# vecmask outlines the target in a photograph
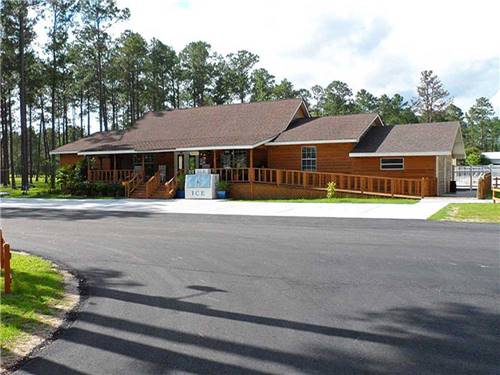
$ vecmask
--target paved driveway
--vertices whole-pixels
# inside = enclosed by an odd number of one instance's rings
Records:
[[[415,204],[381,204],[365,203],[361,204],[341,203],[305,203],[211,200],[189,200],[185,199],[171,200],[103,199],[98,200],[86,199],[12,199],[8,198],[0,200],[0,208],[14,208],[41,209],[109,211],[155,213],[236,215],[255,216],[300,217],[376,218],[397,219],[425,219],[455,200],[449,198],[445,199],[425,199]],[[475,199],[471,202],[480,202]]]
[[[74,324],[53,343],[22,368],[22,373],[51,374],[267,373],[498,373],[499,323],[498,290],[499,226],[493,225],[435,223],[421,221],[250,217],[244,216],[162,215],[140,212],[2,209],[2,225],[9,240],[15,247],[47,256],[77,270],[86,278],[88,295]]]

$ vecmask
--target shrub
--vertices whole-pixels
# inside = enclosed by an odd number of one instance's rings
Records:
[[[58,182],[61,186],[61,192],[68,194],[74,194],[74,192],[77,188],[83,181],[82,176],[80,172],[80,168],[75,165],[68,165],[60,168],[57,173],[57,178]]]
[[[333,199],[335,195],[336,189],[336,183],[332,181],[327,184],[327,198],[329,199]]]
[[[471,166],[478,165],[484,165],[489,164],[487,158],[485,158],[482,154],[480,149],[476,147],[469,147],[465,150],[466,152],[466,157],[465,162],[466,164]]]
[[[216,185],[216,190],[219,191],[229,191],[230,189],[230,183],[226,182],[228,181],[224,181],[220,180],[222,181],[218,181]]]
[[[180,173],[177,177],[177,190],[182,191],[184,191],[185,187],[185,173]]]

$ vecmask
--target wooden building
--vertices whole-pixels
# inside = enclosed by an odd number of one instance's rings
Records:
[[[260,198],[273,197],[322,196],[327,183],[334,180],[340,193],[391,196],[426,196],[437,195],[448,192],[453,160],[465,157],[460,125],[456,122],[386,126],[380,116],[374,113],[339,116],[311,117],[304,102],[300,98],[275,101],[224,105],[148,113],[128,130],[97,133],[53,150],[52,154],[59,155],[61,165],[72,164],[84,158],[89,159],[88,180],[122,182],[128,187],[128,194],[133,197],[171,197],[178,171],[188,172],[198,168],[211,168],[223,178],[233,183],[235,196]]]

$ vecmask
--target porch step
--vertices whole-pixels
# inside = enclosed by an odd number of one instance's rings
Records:
[[[151,199],[171,199],[175,193],[175,192],[170,191],[170,192],[166,190],[164,186],[160,185],[158,189],[148,198]],[[144,182],[143,184],[139,185],[132,193],[130,197],[136,199],[147,199],[146,192],[146,187]]]

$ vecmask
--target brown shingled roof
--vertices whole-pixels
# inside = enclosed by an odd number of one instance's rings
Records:
[[[385,155],[408,154],[451,154],[453,150],[455,142],[460,126],[459,122],[444,122],[440,123],[429,123],[411,124],[377,127],[372,127],[363,138],[356,146],[350,154],[352,156],[360,156],[360,154],[372,154],[381,156]]]
[[[274,101],[201,107],[159,112],[149,112],[141,119],[137,121],[131,129],[121,132],[96,133],[78,141],[57,148],[54,153],[109,151],[114,150],[155,151],[188,148],[205,148],[230,146],[253,146],[272,139],[286,128],[302,103],[302,99],[286,99]]]
[[[291,123],[289,127],[274,140],[271,145],[276,144],[299,143],[319,141],[321,142],[350,141],[358,141],[361,137],[378,117],[376,113],[369,113],[367,114],[361,114],[307,118],[300,118]]]

